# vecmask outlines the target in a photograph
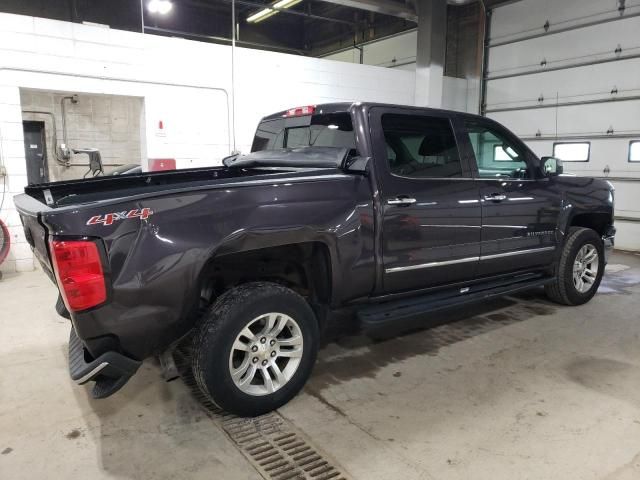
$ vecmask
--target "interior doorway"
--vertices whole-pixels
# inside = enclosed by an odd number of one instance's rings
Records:
[[[25,155],[27,167],[27,178],[29,184],[34,184],[47,183],[49,178],[47,162],[45,130],[45,123],[42,121],[23,121],[23,128]]]

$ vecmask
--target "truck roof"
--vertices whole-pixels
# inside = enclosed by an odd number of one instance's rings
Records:
[[[452,113],[469,117],[487,118],[477,115],[458,111],[443,109],[438,109],[427,107],[422,107],[413,105],[393,104],[374,102],[360,102],[354,101],[352,102],[336,102],[330,103],[310,104],[309,107],[315,107],[315,113],[320,113],[327,114],[341,112],[348,112],[354,109],[358,109],[367,110],[372,107],[396,107],[416,109],[427,112],[443,112]],[[293,108],[274,113],[263,117],[261,121],[270,120],[284,117],[288,115],[290,111],[304,107],[293,107]],[[297,114],[297,116],[302,114]]]

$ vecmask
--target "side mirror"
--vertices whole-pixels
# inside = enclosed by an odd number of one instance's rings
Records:
[[[355,157],[348,158],[345,165],[345,169],[348,171],[365,173],[367,170],[367,166],[372,157],[354,156]]]
[[[554,176],[559,175],[563,173],[563,163],[561,159],[554,157],[550,156],[546,156],[541,158],[541,166],[542,170],[546,176]]]

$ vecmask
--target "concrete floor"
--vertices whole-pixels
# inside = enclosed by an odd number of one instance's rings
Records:
[[[304,392],[279,413],[309,437],[314,447],[332,457],[353,479],[587,479],[628,480],[640,478],[640,255],[616,253],[612,258],[599,293],[587,306],[568,308],[549,303],[538,291],[433,317],[431,323],[454,320],[448,324],[376,340],[363,335],[337,334],[323,349],[312,378]],[[191,478],[252,479],[261,477],[214,421],[205,415],[182,382],[163,383],[156,363],[146,361],[141,370],[119,394],[103,401],[90,401],[86,388],[73,385],[67,376],[66,353],[69,325],[52,310],[57,292],[41,272],[5,276],[0,285],[0,478],[86,478],[152,479]]]

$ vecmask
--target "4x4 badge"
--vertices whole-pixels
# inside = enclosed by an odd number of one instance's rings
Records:
[[[111,225],[116,221],[134,218],[147,219],[154,212],[149,208],[144,208],[140,209],[136,209],[127,211],[110,213],[103,215],[92,216],[87,222],[86,225],[94,225],[101,224],[106,226]]]

